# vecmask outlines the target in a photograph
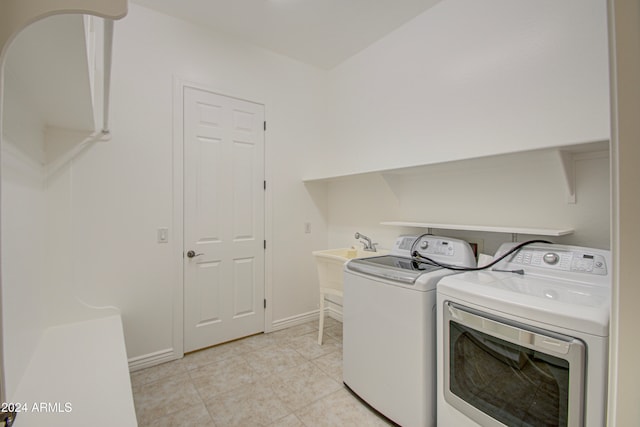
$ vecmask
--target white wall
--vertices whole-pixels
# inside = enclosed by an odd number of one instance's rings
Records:
[[[22,97],[16,74],[12,73],[8,60],[4,94],[4,124],[1,157],[1,192],[2,276],[3,292],[2,299],[4,366],[7,398],[12,397],[46,326],[46,265],[45,261],[46,239],[46,208],[45,173],[42,164],[44,155],[43,148],[44,135],[40,118],[29,106]]]
[[[514,2],[507,0],[447,0],[440,3],[329,72],[331,131],[324,164],[313,165],[306,177],[313,178],[432,163],[553,146],[609,139],[606,6],[603,0],[587,0]]]
[[[371,174],[341,179],[328,183],[329,229],[329,245],[334,248],[357,243],[352,237],[354,231],[359,231],[373,238],[383,248],[390,248],[398,235],[404,233],[423,233],[427,230],[382,226],[379,222],[398,220],[455,224],[552,228],[575,228],[575,234],[551,240],[556,242],[609,249],[609,156],[607,150],[578,154],[574,157],[576,184],[576,204],[567,203],[567,193],[557,153],[553,150],[541,150],[533,152],[505,155],[435,165],[397,173]],[[483,252],[493,254],[500,244],[511,240],[511,234],[431,230],[436,234],[466,239],[481,244]],[[537,236],[519,235],[520,242]]]
[[[93,145],[72,163],[69,214],[72,219],[72,278],[77,294],[88,304],[118,306],[122,311],[128,356],[137,359],[172,347],[173,293],[178,281],[175,231],[173,227],[172,162],[173,85],[175,77],[202,84],[220,93],[265,104],[268,129],[266,136],[269,200],[267,214],[272,233],[268,238],[272,277],[272,294],[269,302],[273,323],[314,310],[317,306],[317,287],[310,251],[326,245],[326,229],[320,203],[310,197],[301,179],[308,166],[319,153],[324,140],[326,76],[325,72],[272,53],[229,39],[183,21],[132,4],[128,16],[116,23],[112,78],[111,117],[112,141]],[[157,227],[170,227],[170,244],[156,244]],[[305,221],[312,222],[313,234],[304,235]]]
[[[608,425],[612,427],[640,425],[640,410],[637,397],[640,393],[640,367],[637,361],[637,355],[640,350],[638,336],[640,289],[638,281],[638,267],[640,231],[640,202],[638,187],[640,180],[640,170],[638,166],[640,161],[640,123],[638,119],[640,112],[640,3],[620,0],[609,0],[610,13],[612,96],[612,187],[613,191],[612,206],[612,246],[614,265],[611,337]]]

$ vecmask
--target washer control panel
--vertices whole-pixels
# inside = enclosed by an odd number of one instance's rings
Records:
[[[392,255],[412,258],[411,251],[417,251],[421,255],[443,263],[460,266],[475,267],[475,256],[469,244],[465,241],[457,239],[430,235],[424,235],[420,236],[401,236],[397,239],[391,252]]]
[[[600,275],[607,275],[607,267],[605,258],[600,254],[577,251],[568,251],[548,249],[530,248],[525,247],[516,253],[510,261],[510,263],[524,265],[528,265],[542,268],[546,268],[572,272],[586,273]]]
[[[407,251],[418,250],[420,254],[425,256],[436,255],[451,257],[455,256],[456,252],[456,247],[460,248],[460,241],[453,239],[447,239],[430,236],[422,236],[416,243],[416,237],[412,236],[404,236],[396,242],[396,248]]]

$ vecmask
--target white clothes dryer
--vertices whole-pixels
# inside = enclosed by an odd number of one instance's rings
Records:
[[[438,285],[437,296],[438,345],[437,354],[438,387],[437,396],[438,425],[442,427],[497,426],[538,426],[599,427],[605,424],[605,410],[606,406],[611,277],[610,272],[610,253],[604,250],[549,244],[536,244],[524,247],[494,266],[493,271],[469,272],[444,278]],[[496,257],[513,248],[515,243],[501,245]]]
[[[410,258],[412,249],[439,262],[462,267],[475,267],[474,253],[468,243],[461,240],[425,235],[418,238],[414,236],[400,236],[389,255],[348,261],[345,265],[343,311],[343,381],[349,389],[387,418],[405,427],[423,426],[435,426],[436,385],[435,368],[436,326],[436,283],[442,278],[456,272]]]

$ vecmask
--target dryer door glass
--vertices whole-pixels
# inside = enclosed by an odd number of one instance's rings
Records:
[[[567,426],[568,387],[569,367],[566,361],[538,353],[532,350],[503,341],[453,322],[451,326],[451,367],[450,388],[452,392],[494,418],[508,425],[553,426]]]
[[[446,371],[448,382],[447,393],[460,404],[472,409],[474,413],[481,412],[482,423],[488,418],[506,425],[531,426],[573,426],[582,419],[582,389],[573,390],[569,377],[576,375],[583,376],[583,366],[572,366],[571,358],[564,354],[558,354],[546,348],[544,343],[557,340],[558,336],[544,336],[513,324],[498,322],[484,316],[479,324],[469,320],[478,315],[466,312],[458,319],[451,319],[446,323],[448,327],[448,365]],[[560,341],[569,349],[574,342],[570,339]]]

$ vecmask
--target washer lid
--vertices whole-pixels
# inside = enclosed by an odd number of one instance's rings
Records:
[[[599,336],[609,336],[610,288],[584,283],[525,275],[521,276],[513,273],[493,272],[471,272],[445,277],[438,283],[438,293],[464,301],[525,319]]]
[[[414,260],[414,259],[391,255],[384,256],[355,259],[348,262],[346,266],[347,270],[357,272],[376,277],[388,279],[407,284],[413,284],[421,275],[441,269],[442,268],[427,263]]]

